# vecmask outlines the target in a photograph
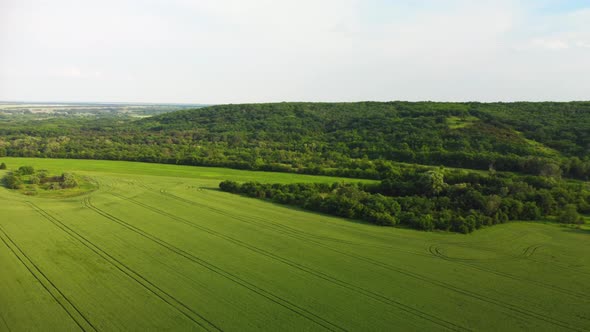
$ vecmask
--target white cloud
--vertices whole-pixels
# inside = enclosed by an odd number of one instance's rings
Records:
[[[545,49],[554,50],[559,50],[568,49],[570,45],[566,42],[562,40],[552,39],[535,39],[531,41],[531,46],[533,47],[537,47]]]
[[[248,0],[172,0],[80,1],[0,0],[0,95],[0,99],[73,99],[190,102],[240,102],[294,100],[425,99],[448,100],[582,99],[589,97],[582,87],[590,85],[590,69],[587,61],[590,36],[590,10],[582,10],[553,14],[532,12],[532,0],[512,1],[425,0],[421,1],[347,0]]]

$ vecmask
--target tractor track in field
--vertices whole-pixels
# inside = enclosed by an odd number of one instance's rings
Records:
[[[511,260],[516,260],[530,257],[538,249],[544,245],[540,244],[529,246],[522,250],[522,253],[517,255],[513,254],[502,254],[502,256],[489,258],[467,258],[451,257],[445,254],[444,249],[439,245],[435,244],[429,246],[428,250],[432,255],[437,257],[442,258],[448,261],[465,262],[503,262]],[[495,250],[478,246],[459,245],[455,246],[468,249],[473,249],[498,254],[499,252]]]
[[[540,314],[530,310],[502,301],[491,298],[490,297],[462,289],[453,285],[409,271],[369,258],[340,250],[320,242],[296,235],[291,234],[292,237],[309,242],[346,256],[360,260],[373,265],[405,275],[455,292],[496,306],[512,312],[520,314],[522,318],[526,317],[535,319],[564,328],[581,331],[586,329],[582,329],[570,325],[566,322]],[[164,195],[192,205],[197,205],[231,218],[244,222],[257,224],[261,226],[260,222],[250,221],[230,214],[218,209],[199,203],[162,191],[160,192]]]
[[[525,259],[541,264],[551,265],[553,267],[564,271],[576,273],[585,275],[590,276],[590,272],[580,271],[579,269],[570,267],[571,266],[566,266],[558,263],[541,260],[540,260],[530,256]]]
[[[461,331],[468,331],[468,329],[458,325],[401,303],[397,301],[338,279],[317,271],[298,265],[293,265],[283,262],[295,268],[329,282],[365,296],[403,311],[450,330]],[[126,227],[180,255],[200,265],[203,263],[214,266],[193,255],[162,240],[131,225],[103,211],[100,211],[111,217],[106,217],[116,222],[124,224]],[[235,282],[236,281],[226,276],[223,273],[233,275],[216,267],[214,267],[223,272],[222,274],[208,267],[207,268]],[[236,276],[233,277],[258,288],[258,287]],[[92,207],[98,210],[96,207]],[[265,296],[257,292],[260,295]]]
[[[496,271],[489,269],[484,269],[468,263],[475,261],[467,259],[463,261],[451,258],[446,261],[457,263],[477,270],[489,272],[507,278],[527,283],[533,283],[546,288],[572,296],[585,299],[590,298],[585,294],[579,293],[552,285],[528,279],[524,279],[510,274]],[[542,264],[550,264],[557,268],[583,274],[588,274],[581,271],[550,262],[546,262],[532,258],[536,251],[542,247],[541,243],[524,248],[521,255],[506,254],[515,260],[520,259],[525,259]],[[290,236],[292,235],[285,233],[291,231],[292,234],[300,234],[305,237],[309,233],[300,231],[284,225],[280,224],[261,218],[248,217],[251,219],[263,223],[258,225]],[[181,201],[186,203],[198,205],[209,209],[222,215],[223,211],[168,193],[164,189],[160,189],[160,193]],[[390,246],[383,246],[384,248],[414,255],[426,257],[432,257],[431,255],[407,250],[403,250]],[[502,242],[509,242],[529,234],[523,231],[507,238]],[[449,243],[455,245],[457,244],[465,247],[474,245],[469,242]],[[494,250],[477,246],[478,249],[493,252],[497,252]],[[275,225],[278,228],[282,228],[286,230],[284,232],[274,228],[271,224]],[[241,220],[241,217],[225,214],[227,216]],[[370,236],[370,237],[382,240],[384,238]],[[436,256],[440,256],[437,254],[430,252]],[[499,258],[496,260],[500,261],[503,259]],[[148,186],[144,188],[150,189]]]
[[[383,245],[375,245],[359,243],[352,241],[343,240],[325,236],[319,236],[303,231],[298,230],[287,226],[260,218],[248,217],[238,217],[222,210],[199,203],[171,194],[164,190],[160,190],[160,194],[185,203],[193,205],[198,205],[216,213],[248,223],[252,223],[247,220],[251,220],[256,223],[260,223],[259,226],[290,236],[295,236],[315,238],[315,239],[350,245],[362,246],[392,250],[398,252],[411,254],[419,256],[429,257],[430,256],[421,252],[405,250],[393,246]]]
[[[518,281],[527,284],[534,284],[538,286],[552,290],[563,294],[575,297],[586,300],[590,298],[587,294],[580,293],[542,282],[536,280],[519,277],[511,274],[498,271],[480,266],[476,265],[472,263],[453,260],[447,258],[439,255],[436,249],[437,249],[434,245],[429,247],[429,251],[435,256],[453,263],[457,264],[484,272],[493,274],[502,277]]]
[[[240,246],[245,247],[261,254],[262,250],[253,246],[247,244],[239,240],[230,237],[206,227],[195,224],[185,219],[138,201],[134,199],[117,194],[111,193],[114,196],[159,214],[179,222],[183,223],[199,230],[233,243]],[[291,306],[304,313],[322,321],[329,325],[338,326],[323,318],[295,304],[284,299],[282,299],[287,305]],[[340,327],[343,331],[345,329]]]
[[[507,273],[500,272],[490,269],[483,268],[473,264],[469,264],[473,260],[465,259],[465,261],[444,257],[447,261],[459,264],[471,268],[485,272],[488,272],[503,277],[525,283],[533,283],[538,286],[562,293],[566,295],[577,297],[577,298],[586,299],[590,298],[589,296],[583,293],[579,293],[549,284],[530,279],[521,278]],[[537,244],[526,247],[521,255],[509,255],[516,259],[528,258],[534,255],[535,252],[543,246],[542,244]],[[277,227],[291,229],[293,234],[299,233],[305,235],[309,233],[296,230],[289,227],[260,218],[256,218],[262,222],[275,224]],[[398,250],[397,251],[420,256],[427,257],[433,257],[430,255],[407,250]],[[521,237],[527,233],[523,232],[509,238],[505,241],[510,241]],[[438,253],[434,253],[431,246],[429,250],[431,254],[440,258],[444,258]],[[460,242],[461,245],[467,246],[472,243],[466,242]],[[496,252],[491,249],[477,247],[479,249]],[[385,248],[392,249],[396,249],[395,247],[383,246]],[[184,200],[183,198],[173,195],[179,199]],[[272,229],[272,227],[267,227],[268,229]],[[286,232],[280,232],[284,234]],[[165,191],[160,192],[165,193]]]
[[[11,238],[0,225],[0,239],[38,282],[51,296],[56,302],[68,315],[82,331],[99,331],[82,313],[45,274]]]
[[[297,230],[285,225],[265,220],[263,222],[270,222],[279,227],[291,230],[295,232],[319,239],[335,242],[341,242],[346,244],[376,248],[391,249],[422,256],[425,254],[418,252],[407,252],[390,245],[381,245],[361,243],[334,238],[326,236],[322,236],[307,232]],[[397,235],[394,237],[383,237],[360,231],[357,229],[344,224],[339,224],[322,220],[318,220],[317,222],[333,227],[347,230],[363,236],[381,241],[385,241],[396,240],[400,238],[408,239],[408,237]],[[210,195],[210,191],[219,191],[214,189],[205,187],[201,187],[196,191],[200,194]],[[138,183],[138,186],[155,193],[157,190],[142,183]],[[160,189],[159,191],[162,195],[167,193],[167,189]],[[311,212],[301,209],[296,209],[306,212]],[[284,208],[286,206],[277,204]],[[372,225],[368,225],[375,227],[381,227]],[[292,206],[287,208],[293,208]]]
[[[387,236],[380,236],[373,234],[361,231],[357,227],[352,227],[346,224],[340,224],[332,222],[319,219],[315,222],[321,223],[330,227],[335,228],[344,229],[344,230],[358,234],[362,236],[381,241],[387,241],[403,239],[410,240],[415,240],[414,238],[408,237],[401,235],[397,234],[392,236],[388,236],[385,234],[383,234]],[[296,209],[294,210],[310,213],[316,213],[325,216],[333,218],[335,216],[327,215],[322,213],[311,211],[296,207],[292,206],[287,206],[278,203],[268,202],[281,207],[285,209]],[[386,245],[372,245],[368,244],[356,243],[356,245],[364,245],[372,247],[376,247],[390,249],[394,249],[397,247],[393,247]],[[358,223],[371,227],[379,228],[383,228],[383,226],[378,226],[362,222]],[[218,191],[208,188],[206,188],[198,193],[205,193],[209,194],[208,191]],[[289,227],[281,224],[277,224],[277,226],[284,227]],[[145,188],[153,191],[155,191],[150,188]],[[415,254],[419,254],[418,252],[414,252]],[[299,232],[303,232],[298,230],[297,230]]]
[[[404,250],[394,246],[388,245],[383,245],[363,243],[335,238],[333,237],[319,235],[300,230],[278,223],[261,219],[262,218],[257,219],[264,222],[266,228],[273,228],[282,233],[288,233],[297,234],[315,239],[348,245],[393,250],[398,252],[414,254],[420,256],[429,256],[420,252]],[[211,210],[220,214],[224,211],[211,207],[207,207]],[[167,191],[162,189],[159,194],[167,195],[171,195]],[[178,199],[182,200],[183,198],[173,195],[174,196]],[[251,217],[249,218],[256,219]]]
[[[185,251],[161,239],[138,228],[98,208],[91,203],[90,198],[86,198],[84,201],[85,206],[100,215],[140,235],[145,238],[154,242],[176,254],[216,274],[221,276],[278,305],[323,327],[328,330],[333,331],[346,331],[346,329],[325,320],[319,316],[310,312],[297,310],[299,307],[280,297],[249,282],[204,260]],[[304,314],[306,312],[309,314]]]
[[[463,262],[459,259],[455,259],[444,257],[447,261],[459,264],[464,266],[510,279],[519,281],[525,283],[533,283],[540,287],[546,288],[567,295],[583,299],[588,299],[590,297],[584,293],[580,293],[549,284],[530,279],[521,278],[510,274],[488,269],[469,263],[476,260],[465,259]],[[507,254],[514,259],[528,259],[534,255],[537,250],[544,246],[541,244],[537,244],[526,247],[520,255]],[[278,228],[283,228],[289,231],[293,234],[309,235],[309,233],[300,231],[284,225],[280,224],[261,218],[252,218],[260,221],[266,224],[274,224]],[[164,190],[159,190],[162,194],[175,196],[173,198],[192,204],[200,204],[168,193]],[[520,232],[503,241],[508,242],[523,237],[528,232]],[[433,257],[430,255],[412,251],[398,249],[397,251],[425,257]],[[465,247],[474,244],[469,242],[456,242]],[[432,245],[429,249],[432,255],[442,258],[439,253],[432,253]],[[396,247],[388,246],[378,246],[384,248],[396,250]],[[478,249],[496,252],[492,249],[477,247]],[[211,209],[215,209],[203,204],[199,205]],[[381,240],[384,238],[369,236]],[[216,209],[215,212],[221,213],[221,211]],[[237,217],[226,214],[226,216]],[[319,239],[323,237],[314,236]],[[271,226],[266,229],[273,229]],[[541,263],[541,261],[535,260],[534,261]],[[560,269],[565,267],[557,266]],[[360,246],[365,244],[356,244]],[[575,271],[582,273],[582,271]],[[496,260],[502,260],[500,258]],[[285,232],[280,232],[284,234]]]
[[[6,321],[3,315],[0,312],[0,318],[4,326],[8,332],[11,332],[12,331],[10,327]]]
[[[517,255],[508,255],[514,260],[520,260],[518,259],[526,260],[540,264],[549,265],[554,268],[569,272],[587,275],[590,275],[590,273],[556,263],[533,258],[535,252],[544,246],[543,244],[534,244],[523,249],[521,254]],[[457,244],[451,242],[432,244],[427,250],[434,256],[451,262],[462,263],[474,263],[484,261],[489,261],[491,260],[473,259],[467,259],[455,258],[445,255],[440,246],[443,245],[456,245],[465,248],[469,248],[469,243],[461,242]],[[486,251],[497,252],[492,249],[475,246],[473,247],[477,249]],[[561,288],[549,285],[553,289]],[[498,262],[500,259],[496,259]]]
[[[148,280],[140,274],[106,252],[82,235],[71,228],[55,217],[32,202],[27,202],[34,210],[48,221],[79,242],[97,255],[102,258],[128,277],[133,280],[155,296],[175,309],[194,323],[209,331],[216,330],[221,332],[220,328],[200,314],[189,307],[188,306]]]
[[[582,271],[576,268],[549,261],[539,259],[534,257],[535,252],[545,245],[537,244],[524,248],[522,253],[517,255],[513,254],[509,254],[505,255],[508,256],[515,260],[521,259],[545,265],[550,265],[554,268],[574,273],[586,275],[590,276],[589,272]],[[430,245],[437,247],[444,245],[452,245],[465,248],[474,248],[479,250],[498,253],[496,250],[491,249],[476,245],[470,242],[443,242]],[[479,261],[476,259],[464,259],[448,257],[438,249],[438,252],[428,247],[428,251],[433,255],[448,260],[446,261],[467,262],[474,262]],[[524,232],[504,240],[504,242],[510,241],[510,239],[519,239]]]
[[[526,258],[528,258],[535,254],[535,252],[543,246],[542,244],[538,244],[536,245],[532,245],[524,249],[522,254],[521,257]]]

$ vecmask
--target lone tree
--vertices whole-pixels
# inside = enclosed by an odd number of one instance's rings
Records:
[[[7,167],[5,163],[3,161],[0,165],[0,169],[4,170],[8,168]]]

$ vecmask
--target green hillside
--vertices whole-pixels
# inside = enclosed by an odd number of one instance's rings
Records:
[[[119,118],[92,120],[66,118],[14,123],[0,122],[0,155],[40,157],[131,160],[153,162],[295,172],[370,178],[379,178],[385,162],[390,161],[459,167],[485,170],[514,171],[537,175],[556,168],[565,176],[586,180],[590,175],[590,102],[554,103],[506,103],[362,102],[358,103],[288,103],[211,106],[199,109],[174,112],[136,121]]]

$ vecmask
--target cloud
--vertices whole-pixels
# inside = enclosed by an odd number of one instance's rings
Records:
[[[554,40],[540,39],[535,39],[530,42],[532,47],[536,47],[544,49],[555,50],[560,50],[567,49],[570,47],[568,43],[562,40],[552,39]]]
[[[90,68],[82,68],[75,66],[68,66],[52,69],[48,69],[48,75],[54,78],[77,79],[99,79],[103,77],[102,71],[96,69]]]
[[[65,0],[0,0],[0,95],[0,99],[120,100],[219,103],[294,100],[422,100],[426,99],[443,100],[587,99],[587,93],[581,87],[590,86],[590,67],[587,63],[590,35],[590,9],[538,11],[539,1],[397,0],[248,0],[172,0],[168,1],[142,0],[81,2]]]

